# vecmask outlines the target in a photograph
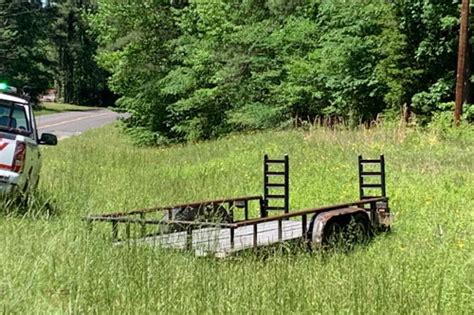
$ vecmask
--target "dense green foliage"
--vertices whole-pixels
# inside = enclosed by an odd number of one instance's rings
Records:
[[[85,14],[94,11],[93,1],[73,0],[59,0],[41,1],[37,0],[23,1],[0,0],[0,55],[0,81],[19,87],[31,86],[34,97],[49,88],[53,87],[57,89],[59,98],[67,103],[99,105],[106,103],[110,105],[113,101],[106,85],[107,73],[98,67],[95,60],[97,45],[94,36],[90,34]]]
[[[99,0],[98,13],[91,17],[91,24],[103,49],[99,55],[100,64],[113,74],[110,81],[113,90],[123,96],[118,103],[133,114],[130,125],[138,130],[144,141],[159,142],[206,139],[237,130],[252,130],[285,125],[294,118],[312,120],[318,117],[341,118],[352,123],[371,121],[382,113],[392,117],[404,108],[416,114],[424,121],[429,120],[433,113],[440,110],[439,104],[453,99],[458,18],[458,3],[435,0],[388,1],[378,0],[320,1],[240,0],[192,1],[186,6],[172,7],[167,0],[148,0],[137,2],[126,2],[115,0]]]
[[[356,131],[317,129],[237,135],[215,141],[168,148],[136,148],[112,126],[64,140],[57,146],[43,151],[44,165],[40,187],[44,198],[51,198],[55,215],[48,217],[40,203],[22,218],[11,216],[0,216],[0,303],[4,313],[180,314],[473,314],[474,310],[474,159],[474,130],[431,129],[423,133],[416,129],[363,129]],[[293,255],[271,254],[265,259],[259,259],[250,253],[248,257],[223,260],[196,257],[191,253],[174,252],[146,246],[113,246],[110,241],[111,224],[97,224],[91,232],[80,218],[86,215],[172,204],[204,199],[262,193],[262,157],[265,152],[277,158],[288,152],[290,158],[290,193],[292,210],[350,201],[358,198],[357,153],[374,158],[381,152],[385,153],[387,164],[387,189],[395,219],[392,233],[378,237],[367,246],[347,254],[323,254],[298,251]]]
[[[97,49],[97,43],[94,36],[89,32],[89,26],[86,19],[86,14],[95,11],[95,1],[89,0],[50,0],[50,5],[53,12],[54,20],[52,20],[54,31],[52,35],[52,41],[56,50],[57,70],[56,74],[57,86],[62,98],[65,103],[84,104],[97,106],[104,105],[112,105],[114,99],[107,87],[107,80],[108,74],[99,68],[95,60],[95,56]]]
[[[15,86],[22,87],[27,86],[31,87],[33,95],[36,95],[48,88],[53,79],[52,60],[49,56],[48,35],[50,31],[49,22],[46,17],[46,13],[43,9],[40,1],[22,2],[3,0],[0,3],[0,82],[6,81]]]
[[[183,1],[155,0],[133,1],[107,0],[76,0],[24,1],[0,0],[0,52],[4,56],[0,61],[0,78],[18,86],[31,85],[35,95],[52,86],[57,88],[60,99],[67,103],[107,105],[115,100],[109,89],[121,96],[117,104],[132,114],[127,124],[142,143],[162,143],[207,139],[232,132],[287,126],[296,120],[335,122],[343,121],[352,125],[369,122],[382,116],[391,119],[405,113],[405,117],[424,124],[440,113],[452,111],[455,78],[459,1],[423,0],[346,0],[327,1],[319,0],[249,0]],[[467,106],[465,118],[473,120],[474,109]]]

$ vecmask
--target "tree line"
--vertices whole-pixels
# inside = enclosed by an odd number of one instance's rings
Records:
[[[83,0],[0,0],[0,81],[19,87],[30,86],[34,98],[49,88],[56,88],[59,99],[67,103],[73,103],[83,105],[108,105],[115,100],[107,85],[108,73],[99,67],[95,59],[98,46],[95,36],[91,32],[86,16],[97,8],[95,1]]]
[[[141,142],[157,144],[215,138],[232,132],[289,126],[295,120],[338,119],[354,125],[369,122],[380,117],[413,119],[422,124],[427,123],[438,113],[451,110],[453,105],[460,1],[426,0],[150,0],[133,1],[113,0],[82,1],[64,0],[45,3],[28,1],[25,5],[42,9],[15,17],[15,5],[7,6],[11,16],[6,29],[0,25],[0,50],[9,49],[14,50],[7,55],[17,63],[6,70],[24,68],[19,81],[32,78],[33,71],[38,79],[36,88],[40,89],[54,80],[65,100],[80,103],[92,101],[109,89],[120,97],[116,105],[132,114],[127,124],[132,134]],[[20,23],[29,23],[30,31],[12,36],[7,27],[25,29]],[[23,49],[9,41],[31,41],[31,49]],[[465,117],[472,119],[474,108],[468,106]],[[0,16],[6,12],[0,1]]]

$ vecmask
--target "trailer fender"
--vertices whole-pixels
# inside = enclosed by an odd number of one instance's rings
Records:
[[[308,231],[308,238],[311,242],[311,248],[316,249],[322,247],[324,238],[325,228],[329,221],[334,220],[346,218],[354,215],[359,214],[363,215],[367,220],[367,222],[370,222],[367,212],[364,209],[355,207],[346,208],[328,211],[317,214],[314,215],[311,220]]]

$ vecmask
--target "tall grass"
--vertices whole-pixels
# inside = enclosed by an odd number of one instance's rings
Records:
[[[216,141],[168,148],[136,148],[112,126],[62,141],[57,148],[45,148],[41,188],[42,196],[54,210],[29,216],[7,215],[0,218],[0,304],[4,313],[291,313],[419,313],[474,314],[474,139],[468,134],[450,134],[409,129],[338,131],[318,129],[238,135]],[[369,156],[386,155],[388,192],[396,219],[392,233],[378,238],[368,245],[348,254],[298,253],[294,255],[271,255],[265,259],[249,256],[225,260],[216,260],[148,247],[113,247],[107,238],[110,227],[101,227],[89,233],[80,218],[84,215],[213,198],[260,193],[262,180],[261,167],[264,152],[277,157],[285,153],[290,154],[292,210],[357,199],[357,153]]]

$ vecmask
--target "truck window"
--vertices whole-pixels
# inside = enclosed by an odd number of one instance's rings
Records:
[[[12,103],[0,102],[0,128],[7,129],[13,129],[19,131],[22,133],[31,133],[31,129],[24,106],[16,105]]]

